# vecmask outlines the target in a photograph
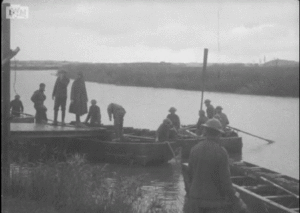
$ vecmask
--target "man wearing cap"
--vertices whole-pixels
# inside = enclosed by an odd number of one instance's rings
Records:
[[[55,101],[54,106],[54,120],[53,124],[56,125],[57,125],[57,120],[59,107],[61,107],[62,124],[64,125],[66,105],[67,95],[67,87],[70,81],[68,77],[66,75],[66,71],[64,70],[59,70],[57,79],[56,80],[52,95],[52,99],[56,100]]]
[[[172,123],[176,130],[178,130],[180,127],[180,120],[178,115],[176,113],[175,115],[176,109],[175,107],[171,107],[169,110],[170,114],[167,115],[167,118],[170,119]]]
[[[87,117],[85,121],[85,123],[88,123],[89,119],[90,121],[90,126],[96,126],[101,124],[101,115],[99,106],[95,105],[97,104],[96,100],[91,100],[91,105],[89,109],[89,111]]]
[[[154,141],[159,142],[169,141],[170,137],[170,128],[172,128],[172,122],[169,118],[165,118],[167,119],[164,119],[162,124],[159,127],[156,132],[156,140]]]
[[[222,111],[223,108],[221,106],[217,106],[215,112],[216,112],[215,117],[217,116],[217,117],[220,121],[222,125],[224,131],[226,128],[226,127],[229,123],[229,121],[226,115],[226,113],[225,115]]]
[[[11,111],[12,116],[16,117],[20,117],[20,114],[23,113],[24,109],[22,102],[20,99],[20,96],[19,95],[15,95],[15,99],[10,102],[10,107],[12,111],[12,113]]]
[[[44,105],[44,102],[46,98],[46,95],[44,94],[45,88],[45,84],[43,83],[42,82],[39,86],[39,90],[36,90],[32,96],[31,99],[34,104],[34,108],[36,109],[36,116],[35,114],[36,123],[46,123],[48,119],[46,113],[47,109]]]
[[[126,113],[125,109],[120,105],[114,103],[110,103],[112,104],[109,104],[107,110],[110,122],[112,118],[112,115],[114,120],[114,125],[116,137],[117,139],[122,140],[123,138],[123,127],[124,117]]]
[[[196,126],[197,126],[196,134],[199,136],[203,134],[203,128],[205,128],[201,125],[206,123],[208,119],[205,115],[205,111],[203,110],[199,110],[199,118]]]
[[[240,209],[246,209],[245,205],[238,197],[233,187],[230,176],[229,161],[227,151],[221,146],[219,141],[220,135],[223,132],[221,123],[216,119],[210,119],[203,125],[205,132],[206,140],[200,142],[192,148],[189,159],[189,162],[187,172],[187,202],[186,207],[188,211],[193,213],[206,212],[214,213],[225,212],[236,212],[231,208]]]
[[[205,102],[204,102],[207,108],[206,111],[208,119],[212,119],[215,113],[215,111],[214,107],[210,104],[212,102],[208,99],[206,99]]]

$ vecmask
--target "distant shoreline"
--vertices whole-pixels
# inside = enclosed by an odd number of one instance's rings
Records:
[[[86,81],[124,86],[148,87],[157,88],[169,88],[193,91],[202,91],[202,67],[186,66],[183,64],[157,63],[125,63],[119,64],[97,63],[79,63],[57,62],[48,61],[50,62],[17,62],[17,67],[13,62],[11,65],[11,70],[54,70],[63,69],[67,70],[70,78],[75,79],[77,71],[82,71]],[[228,65],[211,65],[207,67],[205,86],[205,91],[214,92],[220,92],[238,94],[259,95],[285,97],[299,97],[299,66],[252,66],[246,66],[242,64],[230,64]]]

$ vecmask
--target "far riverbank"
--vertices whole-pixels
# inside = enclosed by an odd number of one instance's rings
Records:
[[[75,79],[77,71],[83,71],[86,81],[108,84],[127,86],[162,88],[171,88],[185,90],[200,91],[202,88],[202,67],[189,66],[185,64],[157,63],[92,63],[60,62],[47,61],[38,63],[28,62],[19,62],[11,64],[13,70],[19,70],[23,69],[30,70],[41,70],[58,69],[62,68],[68,71],[70,78]],[[226,64],[224,65],[214,64],[207,67],[205,79],[205,90],[213,92],[222,92],[240,94],[262,95],[286,97],[299,97],[299,65],[293,66],[247,66],[244,64]]]

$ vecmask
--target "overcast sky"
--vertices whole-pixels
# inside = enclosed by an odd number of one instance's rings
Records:
[[[203,62],[203,48],[209,48],[208,63],[218,62],[257,63],[265,57],[267,61],[276,58],[299,61],[299,1],[295,0],[223,1],[184,1],[126,0],[120,1],[98,0],[85,1],[73,0],[26,0],[4,1],[29,7],[29,19],[11,20],[11,48],[18,46],[22,49],[17,56],[17,60],[58,60],[92,62],[190,62]]]

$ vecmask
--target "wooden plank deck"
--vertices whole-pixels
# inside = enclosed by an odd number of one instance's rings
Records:
[[[11,137],[14,138],[22,138],[27,137],[34,138],[38,138],[61,137],[95,137],[100,136],[103,134],[107,134],[108,131],[105,128],[101,127],[82,127],[58,126],[54,126],[47,124],[25,123],[12,123],[10,124],[11,132]]]

